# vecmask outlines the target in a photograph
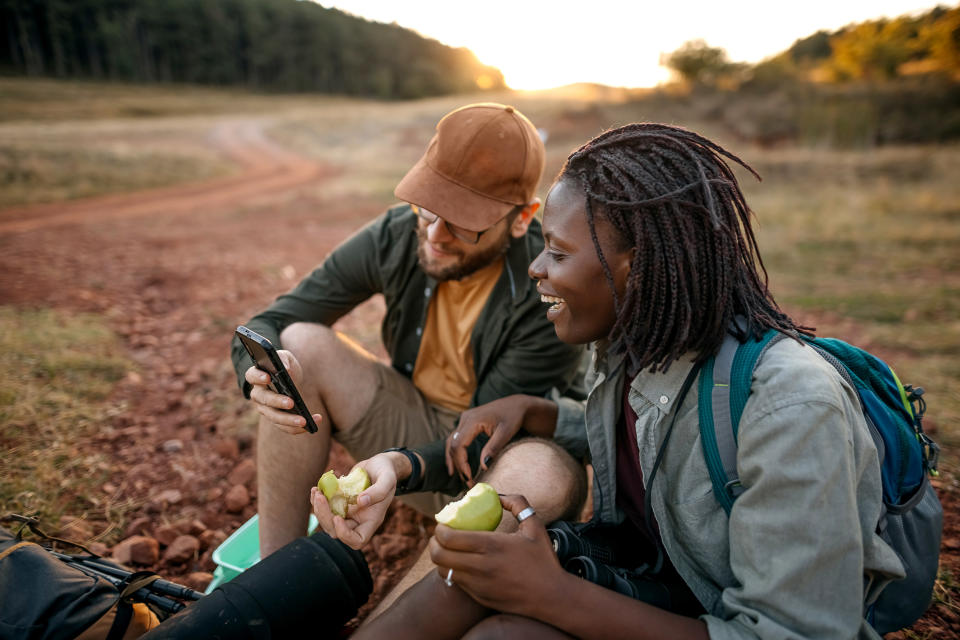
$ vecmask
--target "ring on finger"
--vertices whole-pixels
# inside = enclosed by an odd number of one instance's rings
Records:
[[[453,568],[450,568],[444,580],[445,584],[449,587],[455,586],[454,585],[454,583],[452,579],[453,572]]]
[[[459,436],[459,432],[458,431],[454,431],[452,435],[452,440],[456,441],[457,440]]]
[[[521,523],[536,513],[533,507],[528,506],[517,514],[517,522]]]

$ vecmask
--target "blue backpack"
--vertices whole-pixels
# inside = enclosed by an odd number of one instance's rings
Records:
[[[865,611],[866,620],[881,634],[907,627],[923,615],[929,605],[937,573],[942,525],[942,507],[927,475],[935,475],[939,448],[922,430],[921,419],[925,410],[922,389],[903,385],[889,366],[871,354],[837,339],[803,337],[804,341],[829,362],[858,393],[864,417],[877,447],[881,468],[884,507],[876,531],[898,553],[906,571],[906,577],[887,585]],[[742,344],[729,333],[717,355],[705,362],[699,380],[699,415],[701,439],[716,498],[728,514],[734,501],[743,490],[737,477],[736,462],[738,424],[750,392],[754,367],[766,349],[787,336],[771,329],[758,340],[751,339]]]

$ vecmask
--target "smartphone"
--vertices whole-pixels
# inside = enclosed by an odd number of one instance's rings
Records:
[[[317,432],[318,428],[278,354],[277,350],[267,338],[242,325],[237,327],[236,334],[258,368],[269,374],[271,381],[271,388],[276,392],[291,398],[294,403],[294,408],[288,411],[304,417],[306,423],[304,428],[311,433]]]

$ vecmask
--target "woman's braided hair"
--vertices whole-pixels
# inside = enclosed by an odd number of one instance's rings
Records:
[[[759,179],[759,175],[742,160],[711,141],[687,129],[660,124],[636,123],[606,132],[570,154],[557,180],[573,181],[586,196],[586,212],[592,239],[614,297],[616,320],[608,338],[617,350],[628,354],[632,370],[666,371],[671,363],[687,352],[696,352],[702,359],[715,353],[729,329],[742,341],[773,328],[789,333],[811,333],[811,328],[799,326],[781,311],[768,289],[768,279],[751,225],[751,213],[726,158],[746,168]],[[615,228],[623,250],[635,249],[622,300],[614,288],[612,273],[598,241],[594,216],[601,215]],[[744,319],[743,326],[733,324],[735,317]]]

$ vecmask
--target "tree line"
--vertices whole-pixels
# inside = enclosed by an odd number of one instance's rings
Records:
[[[187,83],[244,87],[255,90],[282,92],[320,92],[384,98],[410,98],[505,87],[501,71],[480,63],[469,49],[449,47],[399,26],[368,21],[309,1],[287,0],[0,0],[0,74],[149,83]]]
[[[960,81],[960,6],[952,8],[939,6],[915,17],[907,15],[892,19],[873,20],[852,24],[832,32],[822,30],[798,40],[788,49],[755,65],[730,61],[724,49],[711,46],[702,40],[689,41],[677,50],[662,57],[661,62],[687,83],[722,88],[751,88],[800,82],[814,82],[824,84],[881,83],[918,75],[937,75],[948,81]]]
[[[662,56],[661,60],[696,97],[710,93],[714,115],[739,137],[766,145],[800,142],[841,147],[864,148],[887,144],[937,143],[960,139],[960,6],[952,8],[938,7],[919,15],[867,21],[850,25],[832,32],[820,31],[798,40],[784,51],[754,65],[730,61],[724,48],[712,47],[702,40],[687,42],[676,51]]]

